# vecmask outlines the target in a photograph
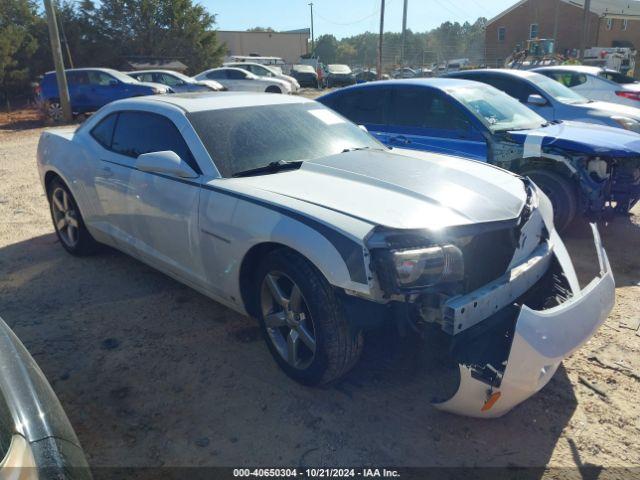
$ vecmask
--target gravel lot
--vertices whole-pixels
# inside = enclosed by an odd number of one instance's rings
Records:
[[[440,393],[443,364],[435,347],[380,334],[369,336],[364,356],[354,371],[341,383],[321,390],[299,386],[280,373],[268,353],[254,321],[244,318],[121,253],[110,251],[83,260],[66,254],[55,238],[45,198],[36,175],[35,154],[41,128],[26,120],[0,127],[0,283],[0,313],[35,357],[61,400],[93,466],[225,465],[294,466],[310,465],[485,466],[623,467],[640,466],[638,400],[640,396],[640,335],[622,325],[640,319],[640,208],[629,218],[617,217],[611,224],[600,226],[618,284],[616,308],[596,337],[565,363],[545,389],[501,419],[485,421],[443,414],[429,407],[428,399]],[[584,280],[589,281],[596,261],[588,227],[583,223],[567,234],[567,243]],[[599,395],[579,379],[598,386],[607,396]]]

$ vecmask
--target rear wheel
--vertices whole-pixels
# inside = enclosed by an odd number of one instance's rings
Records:
[[[266,93],[282,93],[282,91],[279,87],[275,86],[270,86],[265,89]]]
[[[568,179],[556,173],[543,170],[537,170],[526,173],[533,181],[549,198],[553,206],[554,212],[554,223],[557,230],[562,231],[568,227],[575,217],[578,209],[578,203],[576,191],[574,187]]]
[[[80,256],[87,255],[94,253],[98,250],[99,245],[87,230],[75,200],[68,188],[60,179],[54,179],[49,186],[48,191],[48,195],[52,219],[57,236],[62,245],[69,253]]]
[[[292,251],[284,249],[271,252],[264,260],[258,269],[255,284],[259,318],[265,339],[273,357],[286,374],[298,382],[309,385],[328,383],[339,378],[349,371],[359,358],[363,343],[361,332],[352,332],[341,305],[333,289],[322,275],[304,258]]]

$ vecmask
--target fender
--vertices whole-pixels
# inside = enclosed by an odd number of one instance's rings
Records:
[[[331,285],[366,295],[370,294],[370,274],[367,260],[368,254],[362,240],[349,235],[313,217],[249,195],[206,184],[202,186],[199,217],[202,255],[208,272],[219,272],[219,277],[209,276],[208,281],[212,286],[221,285],[225,290],[217,293],[234,301],[240,300],[240,268],[247,253],[258,244],[275,243],[292,249],[304,256],[322,273]]]

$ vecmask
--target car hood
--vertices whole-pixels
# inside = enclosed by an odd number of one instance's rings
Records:
[[[524,144],[535,139],[536,143],[544,147],[555,147],[566,150],[591,155],[601,155],[621,157],[640,156],[640,135],[624,129],[595,124],[591,124],[576,122],[564,121],[536,129],[512,131],[508,132],[510,138],[520,144]]]
[[[330,209],[372,224],[401,229],[426,229],[435,230],[452,226],[510,220],[519,215],[526,201],[526,192],[522,180],[507,171],[481,163],[450,156],[402,150],[386,151],[368,151],[349,152],[304,162],[298,170],[258,176],[233,179],[229,181],[240,188],[251,187]]]
[[[610,117],[613,115],[627,117],[640,121],[640,109],[633,107],[609,102],[597,101],[593,101],[587,103],[575,105],[582,108],[590,110],[592,114],[599,116]]]

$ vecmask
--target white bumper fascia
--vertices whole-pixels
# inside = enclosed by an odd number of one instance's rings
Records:
[[[517,319],[513,339],[503,376],[499,387],[492,387],[472,377],[471,368],[460,364],[460,384],[458,390],[449,400],[434,405],[437,409],[462,415],[485,418],[499,417],[540,390],[549,382],[562,360],[570,355],[591,338],[606,319],[613,307],[615,299],[615,285],[609,262],[596,226],[592,224],[593,235],[600,266],[600,274],[580,291],[575,272],[566,248],[554,229],[550,235],[556,257],[567,278],[573,294],[566,302],[547,310],[538,311],[522,306]]]

